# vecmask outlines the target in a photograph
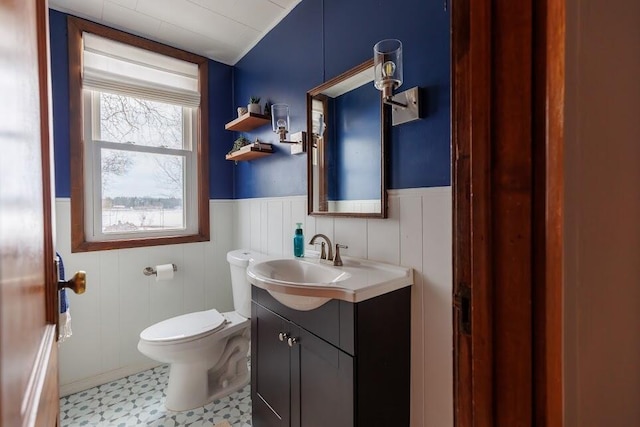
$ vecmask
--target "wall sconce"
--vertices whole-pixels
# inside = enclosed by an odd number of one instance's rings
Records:
[[[279,139],[280,143],[286,143],[291,144],[291,154],[299,154],[305,151],[305,145],[304,147],[306,132],[299,132],[291,134],[291,140],[287,140],[286,136],[290,129],[289,108],[288,104],[273,104],[271,108],[272,124],[272,128],[275,133],[279,134]]]
[[[375,44],[374,49],[374,86],[382,92],[382,99],[384,103],[392,106],[392,125],[396,125],[416,120],[420,118],[420,92],[418,87],[411,88],[394,96],[393,91],[402,85],[403,79],[402,44],[398,39],[384,39]]]

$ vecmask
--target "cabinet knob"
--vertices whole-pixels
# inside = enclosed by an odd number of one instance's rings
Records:
[[[289,337],[287,340],[289,347],[293,347],[294,344],[298,342],[298,338],[293,337]]]
[[[280,332],[278,335],[279,341],[283,342],[288,339],[290,335],[287,333]]]

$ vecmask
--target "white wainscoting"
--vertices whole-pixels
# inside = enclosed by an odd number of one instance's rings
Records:
[[[316,233],[326,234],[333,242],[349,245],[342,254],[404,265],[415,269],[415,284],[412,289],[411,427],[453,426],[452,327],[452,257],[451,187],[438,187],[389,191],[389,219],[323,218],[311,217],[306,215],[306,196],[215,201],[210,202],[212,242],[74,254],[70,253],[70,205],[68,199],[58,199],[56,203],[57,227],[57,248],[63,257],[67,276],[80,269],[87,270],[87,292],[82,296],[70,295],[71,311],[74,335],[60,346],[60,391],[64,395],[100,384],[146,368],[153,363],[137,351],[138,333],[148,325],[171,316],[212,307],[221,310],[232,310],[232,298],[226,252],[231,249],[243,247],[274,255],[292,255],[292,240],[296,223],[302,221],[306,242]],[[144,267],[170,262],[177,263],[178,271],[173,282],[158,282],[141,274]]]
[[[87,291],[79,296],[69,291],[73,336],[60,345],[60,375],[61,395],[66,395],[144,370],[157,364],[137,351],[138,334],[149,325],[172,316],[210,308],[226,311],[233,309],[229,270],[225,254],[233,248],[234,201],[210,200],[211,242],[80,253],[70,253],[70,199],[56,199],[56,248],[63,258],[67,278],[71,277],[76,270],[87,271]],[[154,277],[143,276],[144,267],[174,262],[179,268],[172,281],[156,282]]]
[[[438,187],[389,191],[389,219],[324,218],[306,216],[306,196],[237,200],[234,206],[234,226],[235,246],[249,248],[273,255],[292,255],[292,239],[297,222],[302,222],[306,242],[316,233],[326,234],[333,243],[347,244],[349,248],[341,251],[344,255],[372,259],[412,267],[415,271],[415,284],[412,291],[412,378],[411,427],[453,426],[452,293],[452,203],[451,187]]]

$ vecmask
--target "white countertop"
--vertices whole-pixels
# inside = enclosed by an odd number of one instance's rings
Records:
[[[335,269],[337,275],[348,272],[349,278],[329,283],[309,283],[305,284],[293,283],[264,275],[256,272],[256,266],[261,263],[251,264],[247,270],[247,278],[253,285],[266,290],[277,299],[286,305],[286,297],[300,297],[317,298],[316,302],[311,309],[316,307],[331,299],[336,299],[355,303],[379,296],[413,284],[413,270],[409,268],[380,262],[343,256],[343,266],[334,266],[331,261],[320,260],[313,252],[309,258],[295,258],[300,261],[320,265],[327,268]],[[295,259],[291,257],[282,257],[276,259]]]

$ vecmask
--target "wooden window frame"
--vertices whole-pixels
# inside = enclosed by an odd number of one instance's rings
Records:
[[[71,181],[71,252],[80,252],[154,246],[198,242],[210,240],[209,208],[208,136],[208,59],[203,57],[78,18],[69,16],[67,20],[68,28],[70,131]],[[197,155],[197,199],[198,225],[196,234],[175,236],[153,237],[148,236],[106,241],[88,241],[85,228],[85,172],[83,120],[84,111],[81,74],[82,68],[82,32],[86,32],[196,64],[199,71],[199,89],[201,97],[200,105],[196,113],[197,129],[194,145]]]

